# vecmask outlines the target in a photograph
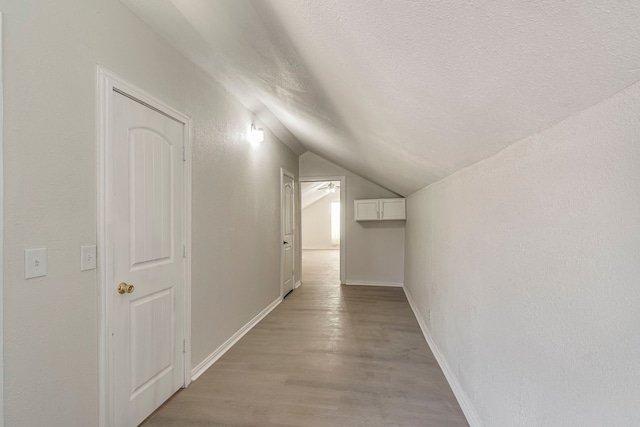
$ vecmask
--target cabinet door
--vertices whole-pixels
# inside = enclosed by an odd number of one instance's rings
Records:
[[[354,212],[355,220],[358,221],[379,220],[378,199],[369,199],[365,200],[354,200]]]
[[[402,220],[406,219],[405,199],[401,198],[395,198],[391,199],[380,199],[380,220]]]

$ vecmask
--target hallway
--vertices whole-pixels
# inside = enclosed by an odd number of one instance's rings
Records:
[[[468,425],[439,367],[427,345],[402,289],[364,286],[347,287],[339,284],[338,251],[304,251],[302,285],[187,389],[179,392],[144,423],[145,427],[168,427],[238,425],[273,426],[464,426]]]

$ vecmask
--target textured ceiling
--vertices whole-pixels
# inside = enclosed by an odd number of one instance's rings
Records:
[[[426,185],[493,154],[511,144],[604,99],[640,80],[640,0],[435,1],[366,0],[261,0],[121,0],[154,29],[216,79],[264,122],[276,135],[300,154],[306,149],[404,196]]]

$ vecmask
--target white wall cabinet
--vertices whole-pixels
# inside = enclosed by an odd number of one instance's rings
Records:
[[[356,221],[368,221],[391,220],[406,220],[406,199],[402,198],[388,198],[386,199],[363,199],[354,201],[354,215]]]

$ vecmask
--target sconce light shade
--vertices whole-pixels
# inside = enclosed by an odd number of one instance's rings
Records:
[[[260,143],[264,141],[264,130],[261,128],[256,128],[254,124],[252,124],[251,127],[251,134],[250,136],[251,142],[255,144]]]

